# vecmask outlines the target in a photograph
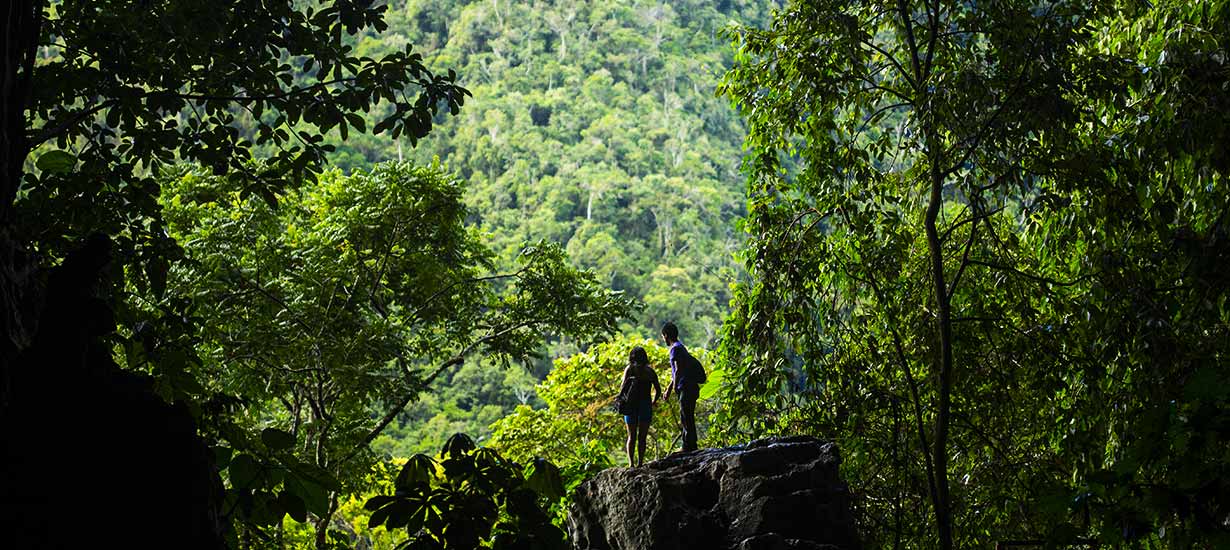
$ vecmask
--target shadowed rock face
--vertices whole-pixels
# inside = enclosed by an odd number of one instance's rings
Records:
[[[213,463],[212,452],[198,436],[194,419],[186,406],[166,404],[154,391],[149,377],[120,369],[111,358],[116,323],[108,303],[96,296],[96,287],[104,285],[111,252],[109,239],[98,235],[62,263],[49,276],[44,307],[35,341],[11,366],[10,385],[0,399],[0,500],[11,505],[0,517],[0,548],[8,550],[106,548],[219,550],[225,548],[221,481]]]
[[[726,549],[749,550],[829,549],[859,549],[848,488],[838,476],[839,456],[836,446],[807,436],[762,439],[740,446],[676,454],[638,468],[607,469],[580,486],[568,518],[569,535],[578,550],[625,550]]]

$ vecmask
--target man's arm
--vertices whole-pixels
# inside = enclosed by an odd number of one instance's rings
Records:
[[[669,351],[669,358],[668,365],[671,379],[666,391],[664,398],[669,399],[675,385],[676,367],[675,352],[677,347],[672,346]]]

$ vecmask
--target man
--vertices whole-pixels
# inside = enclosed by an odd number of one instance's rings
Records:
[[[691,362],[694,360],[678,338],[678,328],[674,323],[668,322],[662,327],[661,336],[669,349],[669,353],[672,381],[666,392],[665,398],[669,399],[673,390],[678,393],[682,436],[682,452],[697,450],[697,431],[695,421],[695,413],[696,403],[699,396],[699,380],[689,379],[689,375],[693,372]]]

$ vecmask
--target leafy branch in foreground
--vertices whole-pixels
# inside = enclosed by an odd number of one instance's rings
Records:
[[[733,28],[738,61],[720,87],[748,120],[749,245],[742,258],[754,280],[737,288],[718,354],[728,373],[718,425],[732,438],[778,431],[815,433],[839,439],[845,454],[844,473],[863,492],[864,532],[884,534],[883,546],[988,547],[1001,539],[1059,544],[1092,538],[1102,543],[1179,547],[1226,542],[1226,489],[1227,424],[1223,379],[1230,311],[1225,304],[1230,281],[1207,268],[1230,255],[1227,239],[1227,155],[1217,144],[1227,133],[1230,7],[1225,1],[1123,5],[1071,1],[971,3],[940,0],[794,1],[779,11],[767,29]]]
[[[180,162],[192,162],[233,180],[243,196],[258,195],[272,205],[280,192],[318,173],[333,146],[325,141],[334,130],[341,139],[368,131],[416,142],[429,132],[442,112],[457,114],[470,93],[458,84],[456,72],[434,73],[408,44],[378,56],[359,55],[352,45],[357,34],[386,30],[386,5],[346,0],[307,3],[291,1],[237,2],[113,0],[104,2],[27,0],[6,4],[3,88],[0,95],[0,231],[15,253],[3,255],[52,265],[87,235],[99,231],[114,238],[118,263],[139,267],[130,276],[162,280],[168,265],[180,257],[178,247],[168,236],[158,203],[160,170]],[[6,357],[28,343],[38,320],[4,316],[0,353]],[[17,265],[0,270],[15,290],[3,294],[5,311],[19,311],[28,271],[41,265]],[[364,117],[378,110],[384,118],[369,126]],[[37,302],[37,289],[28,291]]]
[[[558,467],[543,459],[534,459],[525,469],[489,448],[480,448],[465,434],[456,434],[448,440],[436,459],[419,453],[410,458],[397,476],[394,495],[375,496],[367,501],[365,508],[373,512],[368,527],[384,526],[389,529],[404,529],[411,536],[397,548],[416,549],[467,550],[476,548],[564,550],[568,548],[563,531],[551,523],[546,504],[560,500],[565,491]]]
[[[209,437],[267,469],[276,468],[254,432],[275,433],[282,454],[340,480],[342,492],[359,489],[352,484],[369,470],[374,456],[366,448],[408,404],[430,389],[439,374],[473,356],[492,368],[535,354],[547,332],[585,340],[612,331],[631,305],[627,299],[598,285],[588,273],[571,268],[557,245],[541,244],[526,248],[515,273],[491,274],[490,253],[482,246],[477,232],[466,227],[461,184],[434,167],[388,164],[350,176],[326,172],[313,184],[287,193],[276,210],[257,197],[245,197],[230,180],[189,171],[166,181],[165,215],[176,239],[183,244],[186,260],[172,269],[162,302],[151,289],[137,290],[151,307],[127,313],[152,324],[186,316],[196,319],[200,331],[177,342],[143,341],[135,333],[126,343],[135,358],[159,358],[175,348],[182,357],[173,370],[157,359],[127,366],[150,370],[172,394],[201,404],[227,399],[234,405],[203,418]],[[245,486],[246,475],[230,469],[231,493],[251,506],[238,508],[239,517],[248,520],[274,493]],[[321,542],[340,491],[324,484],[330,495],[329,508],[311,510]],[[248,522],[251,530],[271,537],[261,522]]]

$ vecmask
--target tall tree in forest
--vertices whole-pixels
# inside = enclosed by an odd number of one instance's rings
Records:
[[[864,488],[869,521],[900,543],[927,537],[910,526],[927,517],[939,548],[990,543],[992,538],[1059,536],[1090,529],[1107,541],[1143,536],[1137,525],[1190,525],[1161,509],[1090,502],[1072,495],[1111,494],[1110,485],[1128,491],[1168,468],[1147,472],[1119,451],[1121,438],[1137,439],[1136,412],[1121,416],[1107,408],[1100,390],[1123,387],[1122,371],[1108,376],[1105,360],[1120,361],[1128,372],[1161,373],[1136,331],[1157,337],[1157,325],[1141,325],[1115,339],[1097,332],[1075,304],[1159,299],[1124,286],[1122,268],[1107,260],[1157,253],[1180,226],[1217,243],[1219,206],[1210,191],[1224,187],[1224,162],[1190,142],[1171,143],[1162,159],[1124,157],[1121,141],[1139,121],[1163,114],[1166,129],[1200,120],[1174,105],[1220,104],[1225,95],[1167,61],[1167,48],[1197,56],[1212,75],[1225,75],[1223,32],[1214,31],[1227,14],[1224,1],[1189,7],[1066,2],[804,1],[789,2],[766,30],[739,28],[732,32],[740,63],[727,74],[720,91],[736,102],[749,122],[749,248],[743,257],[755,283],[739,288],[720,351],[729,372],[725,418],[730,431],[807,430],[838,434],[849,456],[847,475]],[[1098,200],[1101,188],[1135,188],[1148,197],[1158,192],[1191,209],[1162,215],[1157,233],[1132,232],[1149,210]],[[1166,368],[1170,396],[1179,396],[1203,363],[1217,357],[1219,330],[1198,337],[1200,352]],[[1184,290],[1192,273],[1157,265],[1154,289]],[[1073,457],[1061,421],[1071,420],[1092,452]],[[1075,528],[1066,514],[1069,502],[1081,502],[1085,512],[1115,509]],[[1122,28],[1163,28],[1167,21],[1181,21],[1186,32],[1149,38]],[[1156,398],[1140,389],[1120,395],[1142,415]],[[1226,323],[1207,287],[1197,299],[1213,305],[1205,321],[1216,328]],[[1140,170],[1172,164],[1199,167],[1178,177]],[[1093,475],[1116,460],[1128,478]],[[1172,89],[1163,102],[1144,99],[1156,87]],[[1141,240],[1125,251],[1113,247],[1131,235]],[[1080,492],[1089,479],[1120,479]],[[931,513],[914,513],[924,494]],[[1125,228],[1105,235],[1100,225]]]
[[[3,3],[3,49],[0,56],[0,429],[6,434],[0,452],[6,498],[25,501],[30,512],[5,520],[5,532],[43,544],[55,536],[61,545],[114,528],[132,507],[157,503],[147,531],[126,534],[126,546],[141,547],[197,517],[201,536],[184,544],[208,545],[215,540],[219,510],[212,495],[217,475],[196,436],[190,410],[200,414],[198,404],[168,406],[150,392],[144,380],[116,370],[110,356],[122,341],[116,336],[114,310],[122,291],[121,278],[164,299],[168,272],[181,255],[160,217],[158,172],[168,164],[191,161],[231,179],[242,197],[257,197],[273,205],[282,190],[295,187],[318,169],[330,147],[323,140],[333,131],[342,137],[368,130],[363,114],[378,104],[389,105],[388,115],[370,130],[419,140],[442,111],[458,112],[468,92],[456,84],[456,74],[434,74],[409,47],[380,56],[357,56],[350,43],[357,32],[383,29],[385,6],[366,0],[301,3],[289,0],[268,2],[17,0]],[[65,462],[76,459],[67,442],[46,426],[66,426],[75,420],[87,428],[73,443],[91,451],[91,466],[107,473],[78,504],[89,519],[78,532],[52,526],[51,503],[80,488]],[[161,318],[181,320],[175,334],[150,334],[150,326],[127,325],[122,333],[131,338],[175,338],[191,332],[194,319],[182,303],[167,303]],[[182,365],[184,354],[168,353],[157,358],[168,371]],[[234,124],[242,116],[257,121],[255,134],[246,137]],[[251,156],[257,145],[275,151],[259,164]],[[76,258],[64,258],[89,235],[96,235]],[[271,431],[270,446],[281,448],[284,441]],[[91,409],[92,418],[80,419],[80,408]],[[40,311],[57,311],[46,323]]]
[[[383,30],[385,6],[366,0],[346,0],[307,4],[294,2],[116,1],[64,1],[20,0],[6,3],[0,122],[0,310],[3,314],[0,354],[5,365],[32,339],[37,326],[36,283],[41,268],[53,262],[84,235],[99,231],[115,238],[120,262],[135,266],[156,285],[163,279],[175,247],[166,238],[156,205],[158,167],[175,162],[194,161],[242,182],[242,190],[274,202],[276,193],[316,169],[331,146],[323,144],[325,134],[335,131],[342,136],[367,130],[362,114],[380,102],[392,105],[391,114],[371,129],[375,132],[409,136],[411,143],[427,134],[439,109],[457,112],[468,92],[455,83],[455,74],[434,74],[410,48],[375,58],[356,56],[347,39],[365,29]],[[268,145],[278,152],[257,170],[250,162],[253,146]],[[255,140],[246,139],[232,124],[242,114],[258,122]]]
[[[547,243],[526,247],[515,272],[493,273],[492,254],[481,242],[481,233],[465,226],[464,185],[435,168],[390,163],[346,177],[334,171],[283,195],[276,210],[254,195],[244,200],[239,187],[226,178],[189,173],[164,184],[163,210],[172,236],[184,246],[185,261],[171,270],[166,293],[188,304],[200,328],[179,343],[155,336],[129,340],[126,355],[129,369],[149,368],[173,396],[201,402],[225,397],[243,404],[201,419],[207,439],[227,457],[227,498],[239,503],[232,518],[254,537],[275,538],[284,513],[303,523],[311,512],[318,547],[325,547],[339,498],[357,492],[375,457],[367,448],[421,394],[432,390],[438,377],[477,357],[485,369],[532,356],[547,332],[586,342],[614,330],[629,301],[595,282],[591,274],[569,267],[560,246]],[[189,357],[170,369],[157,359],[173,352]],[[148,289],[137,303],[163,305]],[[158,322],[157,308],[144,308],[152,325]]]

